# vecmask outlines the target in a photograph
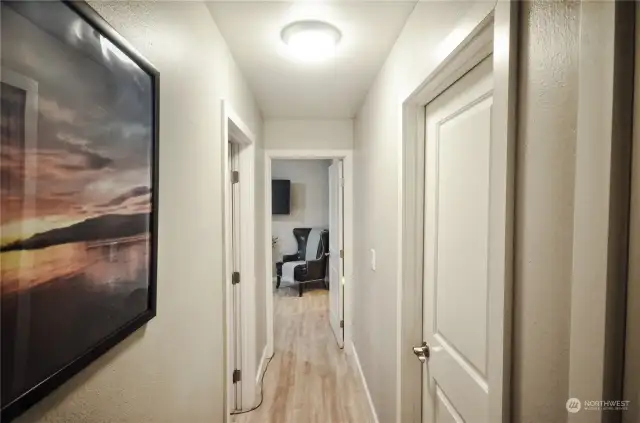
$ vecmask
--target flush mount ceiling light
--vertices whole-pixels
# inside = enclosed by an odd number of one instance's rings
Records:
[[[335,49],[341,38],[341,32],[334,26],[326,22],[310,20],[292,22],[281,30],[281,37],[283,41],[287,46],[290,53],[297,58],[304,61],[318,61],[333,56],[335,52]]]

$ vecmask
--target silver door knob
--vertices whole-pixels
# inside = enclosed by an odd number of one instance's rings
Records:
[[[429,346],[426,341],[423,341],[422,345],[418,347],[413,347],[413,352],[418,358],[424,364],[429,357],[430,355],[430,350]]]

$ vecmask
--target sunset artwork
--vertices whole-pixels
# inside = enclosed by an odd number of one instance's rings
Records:
[[[80,359],[88,363],[93,349],[144,315],[154,314],[155,276],[154,192],[155,141],[154,75],[144,69],[74,9],[60,2],[31,2],[11,3],[3,1],[1,7],[0,118],[0,253],[1,397],[3,413],[41,384]]]

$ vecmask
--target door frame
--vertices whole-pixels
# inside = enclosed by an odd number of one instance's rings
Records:
[[[240,319],[241,355],[242,359],[241,368],[244,383],[241,383],[241,409],[248,409],[256,405],[257,391],[254,377],[248,377],[257,373],[257,361],[255,355],[256,341],[255,294],[255,248],[242,248],[242,246],[255,246],[255,224],[256,220],[255,203],[255,160],[256,136],[236,113],[228,100],[221,99],[222,133],[221,166],[224,200],[222,205],[223,245],[224,304],[224,338],[226,342],[224,350],[224,405],[226,422],[233,409],[233,382],[233,362],[231,354],[234,333],[228,326],[233,312],[233,305],[231,273],[232,263],[231,227],[227,224],[227,211],[231,203],[230,180],[230,172],[228,158],[230,141],[239,145],[240,201],[240,221],[243,222],[240,228],[240,245],[242,250],[240,269],[241,278],[240,289]]]
[[[290,160],[343,159],[344,195],[343,207],[344,219],[343,241],[344,245],[344,292],[343,302],[344,324],[344,345],[348,345],[352,337],[352,301],[353,295],[352,290],[354,270],[353,227],[353,150],[321,150],[289,149],[285,150],[275,149],[265,149],[264,181],[265,203],[264,221],[265,231],[265,263],[267,288],[266,293],[267,331],[267,357],[274,354],[274,314],[273,289],[272,218],[271,209],[272,198],[271,177],[272,161],[280,159]]]
[[[571,298],[569,366],[569,397],[592,401],[622,399],[624,369],[623,364],[625,342],[626,296],[627,267],[628,256],[631,167],[632,152],[638,157],[633,145],[634,93],[639,91],[634,83],[635,39],[634,28],[636,19],[635,2],[587,2],[582,5],[580,15],[578,104],[574,201],[573,254],[571,281]],[[614,413],[591,410],[584,413],[569,414],[569,422],[596,423],[615,420]]]
[[[466,29],[458,28],[456,38],[462,40],[432,73],[428,75],[402,103],[402,137],[400,195],[402,226],[399,252],[398,297],[398,351],[397,371],[399,379],[396,395],[397,406],[396,423],[422,423],[422,365],[412,353],[412,347],[422,343],[423,255],[425,150],[425,106],[489,55],[493,53],[494,91],[493,104],[492,143],[502,145],[507,153],[499,162],[493,162],[492,167],[506,176],[501,184],[507,199],[507,207],[498,218],[507,222],[502,235],[505,261],[491,271],[504,275],[504,288],[491,294],[496,296],[492,301],[502,304],[501,309],[490,311],[489,320],[505,317],[502,331],[493,335],[488,345],[499,345],[499,350],[490,352],[490,356],[502,356],[502,370],[491,375],[494,384],[504,388],[489,405],[490,421],[508,423],[510,413],[511,340],[513,268],[513,232],[516,130],[518,35],[518,3],[497,1],[491,13],[481,17]]]

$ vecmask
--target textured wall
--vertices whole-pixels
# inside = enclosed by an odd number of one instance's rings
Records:
[[[517,166],[516,239],[513,344],[513,421],[523,423],[565,423],[567,414],[565,407],[568,391],[573,213],[578,74],[578,41],[580,5],[576,2],[549,2],[542,0],[522,3],[522,33],[520,57],[520,99]]]
[[[218,30],[206,7],[197,2],[110,2],[96,1],[90,3],[148,59],[159,69],[161,77],[159,254],[158,261],[158,316],[150,323],[19,418],[18,422],[77,423],[215,423],[223,421],[223,380],[224,366],[222,249],[221,130],[220,98],[228,97],[236,110],[256,134],[260,134],[261,117],[248,88],[235,65]]]

